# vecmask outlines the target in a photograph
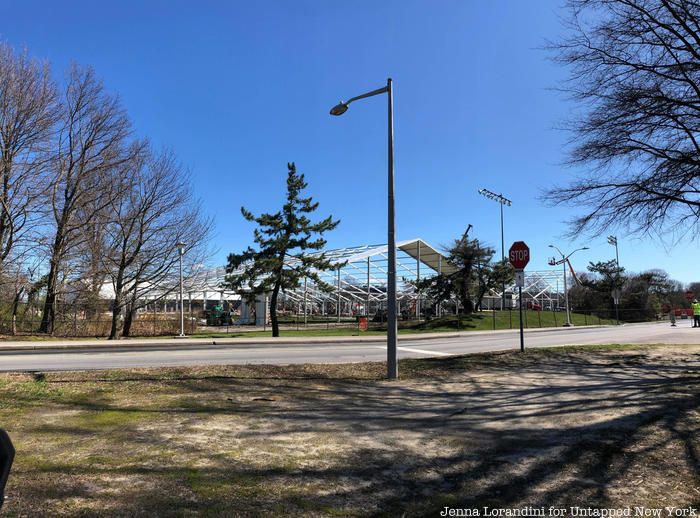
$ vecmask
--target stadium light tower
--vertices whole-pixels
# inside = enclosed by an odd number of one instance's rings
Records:
[[[387,378],[392,379],[398,379],[397,348],[397,321],[396,298],[396,253],[395,220],[394,171],[394,147],[393,124],[393,100],[392,79],[388,78],[386,86],[340,102],[330,110],[330,115],[339,116],[345,113],[352,102],[381,94],[387,93],[388,105],[388,251],[389,259],[387,281]]]
[[[504,249],[504,228],[503,205],[511,206],[513,202],[501,194],[497,194],[487,189],[483,188],[477,192],[487,198],[499,203],[500,209],[500,221],[502,252],[502,262],[505,258]],[[505,306],[505,286],[503,283],[502,288],[502,303],[501,310],[503,310]]]

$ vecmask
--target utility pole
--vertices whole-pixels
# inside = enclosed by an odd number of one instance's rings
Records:
[[[619,325],[619,287],[618,285],[620,274],[619,256],[618,249],[618,241],[616,236],[610,235],[607,239],[608,244],[615,246],[616,258],[616,269],[615,282],[613,292],[614,290],[613,296],[615,308],[615,312],[617,325]]]

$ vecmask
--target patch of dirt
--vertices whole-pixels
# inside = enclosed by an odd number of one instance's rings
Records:
[[[436,515],[446,507],[555,507],[699,506],[700,490],[700,346],[647,346],[498,353],[401,362],[399,382],[382,381],[383,364],[271,367],[244,366],[138,370],[95,373],[48,373],[39,382],[32,376],[0,375],[0,398],[13,398],[17,418],[7,410],[2,415],[19,451],[7,490],[9,499],[3,511],[10,516],[50,515],[213,516],[258,515]]]

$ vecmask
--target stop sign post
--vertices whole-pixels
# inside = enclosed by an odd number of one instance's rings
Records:
[[[509,260],[516,272],[522,272],[530,259],[530,250],[526,243],[522,241],[516,241],[511,246],[509,250]],[[523,317],[522,311],[523,307],[522,296],[522,282],[518,282],[519,298],[520,331],[520,341],[521,351],[524,351],[524,340]]]

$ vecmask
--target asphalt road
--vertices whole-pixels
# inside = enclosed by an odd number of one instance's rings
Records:
[[[0,356],[0,371],[35,371],[103,369],[196,365],[233,364],[343,363],[386,360],[386,346],[381,343],[334,343],[331,338],[327,343],[238,345],[234,343],[217,345],[164,345],[162,349],[144,348],[72,352],[28,351],[19,353],[3,352]],[[658,323],[589,328],[567,328],[544,330],[529,330],[525,335],[525,347],[542,347],[618,343],[648,344],[653,343],[682,344],[700,344],[700,329],[691,329],[689,321],[680,321],[678,327],[670,327],[668,323]],[[427,357],[513,349],[519,348],[519,335],[517,331],[487,333],[466,333],[461,336],[422,340],[403,337],[399,343],[399,358]]]

